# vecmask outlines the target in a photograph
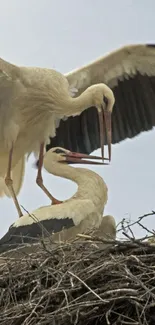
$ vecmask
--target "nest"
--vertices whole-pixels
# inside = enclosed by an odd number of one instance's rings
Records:
[[[155,325],[155,245],[150,243],[144,238],[136,240],[134,237],[120,241],[110,242],[112,246],[104,248],[105,241],[100,238],[96,238],[91,233],[89,236],[81,237],[73,242],[62,245],[52,246],[49,241],[46,244],[41,242],[38,247],[37,252],[26,255],[24,253],[21,258],[9,259],[0,265],[0,325],[31,325],[42,324],[63,325],[67,324],[82,325],[118,324],[141,325],[147,324],[151,325]]]

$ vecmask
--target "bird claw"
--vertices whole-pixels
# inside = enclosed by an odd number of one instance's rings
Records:
[[[51,205],[54,205],[63,203],[63,201],[60,201],[54,198],[53,197]]]

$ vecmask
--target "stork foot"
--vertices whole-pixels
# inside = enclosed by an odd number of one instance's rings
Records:
[[[48,196],[52,203],[51,204],[53,205],[60,204],[64,201],[60,201],[53,197],[46,187],[44,186],[43,181],[42,174],[43,158],[44,147],[44,143],[43,142],[40,146],[40,152],[39,156],[38,171],[36,181],[37,185],[42,189],[47,196]]]
[[[63,203],[63,201],[60,201],[53,197],[51,205],[54,205]]]
[[[50,192],[49,192],[45,186],[44,186],[42,177],[37,177],[36,182],[37,184],[44,192],[49,198],[51,201],[52,202],[51,205],[61,204],[63,201],[60,201],[53,197]]]

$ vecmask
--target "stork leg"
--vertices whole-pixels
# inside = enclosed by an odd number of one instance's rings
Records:
[[[52,205],[55,204],[59,204],[63,202],[64,201],[60,201],[53,197],[51,194],[44,185],[43,182],[42,174],[43,158],[44,148],[44,144],[43,142],[40,146],[39,160],[38,163],[38,171],[36,181],[37,184],[44,192],[50,199],[52,201]]]
[[[19,217],[22,217],[23,215],[19,204],[13,187],[13,181],[11,177],[11,168],[12,164],[13,148],[13,144],[11,150],[10,148],[9,156],[7,172],[7,174],[5,178],[5,183],[9,190],[15,205],[18,213]]]

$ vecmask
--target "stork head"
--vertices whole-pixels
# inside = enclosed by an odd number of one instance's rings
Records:
[[[44,165],[46,165],[53,162],[63,163],[72,164],[76,163],[79,164],[91,164],[104,165],[108,165],[108,163],[94,161],[86,160],[87,159],[91,159],[98,160],[102,159],[102,157],[91,155],[84,154],[80,153],[73,152],[63,148],[59,147],[55,147],[46,152],[46,153],[44,157]],[[105,158],[103,158],[107,160],[109,159]]]
[[[109,87],[102,83],[94,85],[93,85],[88,88],[88,92],[91,92],[91,95],[92,105],[96,107],[98,111],[99,121],[100,133],[100,137],[101,151],[103,159],[104,159],[104,126],[106,132],[108,148],[109,158],[110,161],[111,159],[111,143],[112,139],[111,122],[111,116],[113,108],[115,101],[114,95],[112,91]]]

